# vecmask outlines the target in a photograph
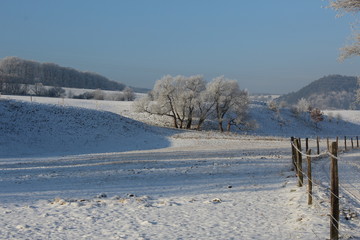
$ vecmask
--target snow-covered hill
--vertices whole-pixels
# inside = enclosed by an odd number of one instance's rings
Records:
[[[154,134],[155,128],[147,125],[107,111],[99,111],[88,109],[64,106],[43,104],[0,99],[0,157],[7,157],[20,156],[24,157],[37,156],[57,156],[73,154],[116,152],[124,151],[163,148],[170,145],[166,137],[158,133]]]
[[[322,137],[351,136],[360,135],[360,111],[349,111],[345,110],[341,111],[325,111],[324,120],[316,124],[311,120],[309,114],[296,115],[288,108],[277,111],[272,111],[266,106],[259,104],[252,104],[250,107],[250,119],[257,121],[257,128],[247,132],[250,134],[270,136],[277,136],[288,137],[292,136],[303,137],[309,137],[309,138],[318,136]]]
[[[164,122],[168,122],[168,126],[171,126],[171,119],[166,120],[162,117],[135,112],[132,108],[132,102],[105,101],[70,99],[59,99],[55,98],[3,96],[0,102],[0,129],[2,133],[0,137],[0,156],[54,156],[76,154],[113,152],[164,148],[175,144],[174,141],[178,139],[171,136],[179,133],[197,135],[202,134],[195,131],[188,133],[184,131],[177,131],[173,129],[150,126],[155,125],[161,126]],[[232,130],[243,135],[286,137],[294,136],[303,137],[319,137],[353,136],[360,135],[360,111],[326,111],[325,120],[315,125],[309,118],[296,116],[288,109],[282,109],[276,112],[261,104],[251,104],[249,114],[251,120],[255,122],[253,129],[238,130],[234,126]],[[222,135],[217,132],[212,135]]]

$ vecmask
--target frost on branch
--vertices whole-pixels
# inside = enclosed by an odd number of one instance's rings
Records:
[[[227,79],[222,76],[216,78],[211,82],[207,84],[201,75],[196,75],[188,77],[179,75],[174,77],[167,75],[156,82],[154,88],[148,96],[135,102],[135,107],[137,111],[164,116],[171,117],[174,128],[184,128],[188,129],[195,128],[199,130],[206,120],[213,121],[217,121],[220,131],[224,131],[223,123],[226,122],[230,131],[230,125],[235,125],[243,122],[247,110],[248,102],[248,96],[247,92],[240,89],[236,81]]]
[[[341,16],[345,14],[346,13],[351,13],[355,14],[359,13],[360,9],[360,0],[336,0],[334,1],[330,1],[330,7],[339,12],[339,16]],[[353,41],[353,43],[341,48],[341,54],[339,58],[340,62],[346,59],[347,58],[354,56],[360,56],[360,34],[355,32],[352,37]]]

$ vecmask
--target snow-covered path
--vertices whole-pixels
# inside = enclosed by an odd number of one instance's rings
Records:
[[[249,148],[249,139],[234,141],[225,148],[217,140],[212,143],[207,139],[207,145],[193,145],[195,149],[180,147],[174,147],[160,150],[73,156],[59,158],[21,159],[2,159],[0,167],[1,180],[0,185],[0,199],[1,203],[0,220],[4,225],[0,231],[0,235],[10,239],[81,239],[266,239],[297,239],[297,237],[314,237],[313,233],[304,228],[312,219],[304,215],[297,205],[298,191],[294,185],[293,173],[289,172],[290,164],[287,141],[264,140],[255,142]],[[271,149],[262,146],[276,146]]]
[[[267,175],[279,174],[289,167],[289,161],[282,160],[287,148],[264,149],[252,148],[244,149],[250,140],[230,140],[232,146],[223,148],[219,139],[205,142],[211,146],[199,146],[192,149],[187,146],[182,146],[159,150],[118,153],[97,154],[47,158],[11,159],[4,158],[0,160],[1,182],[2,186],[0,191],[14,191],[19,194],[43,194],[58,188],[65,195],[67,190],[78,189],[94,193],[107,190],[115,193],[120,190],[124,192],[147,194],[152,194],[154,190],[148,188],[154,188],[160,194],[164,194],[168,191],[161,188],[188,188],[188,191],[195,191],[199,187],[206,191],[212,185],[217,183],[219,177],[222,182],[227,179],[230,185],[232,181],[240,181],[239,185],[248,185],[252,186],[251,182],[256,181],[267,182]],[[210,185],[206,188],[202,186],[205,182]],[[200,143],[196,140],[189,140],[196,144]],[[284,141],[276,141],[280,144]],[[180,144],[184,144],[182,139]],[[72,192],[68,196],[73,196]]]

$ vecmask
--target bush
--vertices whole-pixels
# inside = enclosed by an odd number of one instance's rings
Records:
[[[73,98],[76,99],[93,99],[94,97],[93,93],[91,92],[85,92],[85,93],[77,95],[74,95]]]
[[[314,108],[310,113],[311,120],[315,123],[316,127],[318,125],[316,124],[324,120],[323,112],[318,108]]]
[[[64,97],[65,95],[65,90],[63,88],[59,87],[54,87],[52,88],[51,88],[47,90],[47,94],[45,94],[49,97]]]
[[[268,108],[272,111],[277,112],[278,110],[278,106],[276,102],[274,101],[270,101],[268,104]]]

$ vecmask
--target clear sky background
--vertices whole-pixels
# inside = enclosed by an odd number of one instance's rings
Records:
[[[325,8],[329,2],[320,0],[144,0],[0,0],[0,57],[13,56],[43,62],[52,62],[84,71],[96,72],[113,80],[119,81],[131,86],[152,88],[156,80],[167,74],[176,75],[185,75],[202,74],[207,81],[219,75],[238,80],[241,88],[245,88],[254,93],[286,93],[296,90],[325,75],[336,74],[359,76],[360,58],[349,59],[344,62],[338,62],[339,48],[345,45],[351,34],[351,23],[355,22],[355,16],[336,18],[336,11]]]

